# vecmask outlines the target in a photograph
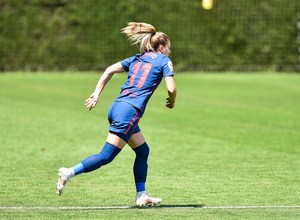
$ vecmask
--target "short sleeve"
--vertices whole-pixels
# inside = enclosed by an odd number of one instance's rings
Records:
[[[129,68],[131,64],[135,57],[133,56],[134,57],[130,57],[125,59],[121,61],[122,68],[127,72],[129,71]]]
[[[163,59],[162,68],[164,78],[168,76],[173,76],[174,74],[173,66],[172,62],[168,57],[164,57]]]

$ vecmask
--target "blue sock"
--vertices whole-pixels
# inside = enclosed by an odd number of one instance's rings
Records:
[[[146,183],[147,174],[148,166],[147,162],[149,154],[149,148],[146,142],[145,143],[134,149],[136,156],[133,169],[136,187],[136,190],[137,192],[146,191],[145,183]]]
[[[107,142],[106,143],[99,154],[95,154],[88,157],[81,162],[84,168],[84,172],[90,172],[99,168],[102,166],[107,164],[111,162],[118,154],[118,153],[122,150]]]
[[[145,182],[141,182],[143,183],[135,183],[136,185],[136,192],[141,192],[146,191]]]

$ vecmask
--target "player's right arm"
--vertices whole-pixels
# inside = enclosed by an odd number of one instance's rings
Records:
[[[89,97],[85,102],[85,106],[90,110],[94,108],[96,105],[98,101],[98,98],[105,86],[115,73],[121,72],[125,71],[124,70],[120,62],[119,62],[112,65],[107,68],[106,69],[100,78],[96,86],[95,90]]]

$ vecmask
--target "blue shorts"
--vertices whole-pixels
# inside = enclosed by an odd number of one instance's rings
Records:
[[[133,133],[137,133],[141,130],[140,129],[138,125],[140,119],[142,115],[140,110],[129,104],[125,102],[113,102],[108,112],[108,120],[110,124],[109,131],[115,134],[121,138],[126,142],[128,142]]]

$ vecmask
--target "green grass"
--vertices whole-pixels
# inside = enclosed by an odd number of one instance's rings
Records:
[[[176,108],[172,110],[165,108],[166,89],[163,83],[154,94],[140,123],[141,128],[151,149],[147,188],[152,195],[162,197],[164,201],[159,208],[139,209],[135,208],[127,209],[64,210],[30,209],[14,210],[0,209],[0,219],[244,219],[300,219],[300,208],[217,209],[205,209],[200,206],[300,206],[300,159],[300,76],[293,74],[201,74],[178,74],[176,78],[178,93]],[[84,101],[93,90],[100,75],[92,74],[26,74],[16,73],[14,74],[0,74],[0,153],[1,157],[0,170],[0,207],[93,207],[134,206],[135,189],[132,172],[134,154],[127,146],[112,163],[94,172],[78,176],[66,188],[63,195],[59,198],[55,193],[55,183],[57,179],[57,169],[62,166],[72,166],[87,156],[100,150],[106,138],[108,126],[106,115],[110,104],[117,95],[126,75],[114,76],[100,98],[97,108],[89,113],[84,106]],[[200,207],[191,209],[191,205]]]

